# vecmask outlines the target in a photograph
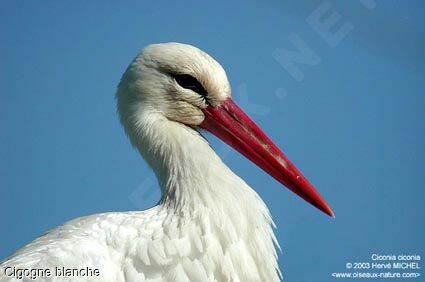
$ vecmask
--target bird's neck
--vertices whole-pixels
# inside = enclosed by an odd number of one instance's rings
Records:
[[[233,186],[229,188],[234,191],[236,182],[242,182],[221,160],[212,149],[206,140],[195,130],[185,125],[162,118],[144,118],[144,123],[139,125],[139,128],[135,137],[135,145],[141,154],[156,174],[161,190],[162,197],[161,202],[178,209],[188,211],[194,207],[195,203],[208,206],[229,196],[225,186]]]
[[[189,214],[199,210],[203,207],[212,210],[218,209],[223,211],[222,206],[228,204],[229,207],[234,207],[235,203],[243,205],[252,198],[259,199],[255,192],[241,179],[230,170],[221,160],[203,137],[195,130],[187,126],[159,117],[150,116],[142,118],[143,122],[139,124],[133,139],[133,144],[137,147],[141,154],[154,171],[157,177],[161,190],[161,203],[182,213]]]
[[[161,188],[162,195],[160,208],[165,208],[168,215],[163,225],[167,228],[173,228],[175,222],[183,231],[196,234],[213,234],[214,238],[220,238],[220,247],[229,251],[231,246],[244,245],[252,260],[265,267],[259,270],[266,281],[277,281],[277,256],[274,246],[277,242],[272,229],[273,223],[268,210],[261,198],[240,178],[231,171],[221,160],[212,149],[208,143],[197,131],[178,123],[163,119],[151,118],[144,118],[132,140],[142,155],[155,172]],[[245,265],[237,259],[239,254],[235,248],[235,263]]]

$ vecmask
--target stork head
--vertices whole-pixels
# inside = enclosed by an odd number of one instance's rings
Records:
[[[329,215],[334,216],[330,208],[310,183],[257,126],[231,99],[231,89],[225,72],[221,65],[206,53],[193,46],[178,43],[150,44],[135,58],[125,72],[119,85],[117,94],[119,114],[122,122],[131,139],[132,132],[128,126],[138,116],[146,112],[155,113],[165,120],[181,123],[195,130],[204,129],[214,134],[253,162],[285,186],[311,204]]]
[[[143,107],[149,107],[166,118],[193,127],[199,126],[205,120],[202,110],[209,106],[217,106],[231,96],[230,86],[225,72],[221,65],[206,53],[193,46],[179,43],[150,44],[135,58],[126,71],[120,84],[118,94],[118,105],[126,107],[127,103],[135,99],[142,102]],[[125,109],[118,108],[120,112]],[[129,87],[134,89],[125,89]]]

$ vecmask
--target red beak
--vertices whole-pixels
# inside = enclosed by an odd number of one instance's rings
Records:
[[[205,118],[200,127],[212,133],[250,160],[278,181],[305,200],[333,218],[335,214],[315,189],[299,171],[248,116],[229,98],[220,106],[216,107],[208,107],[203,110]]]

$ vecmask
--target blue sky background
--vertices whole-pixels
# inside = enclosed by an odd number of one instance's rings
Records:
[[[425,254],[424,232],[425,144],[425,22],[423,1],[301,1],[220,1],[179,3],[167,1],[2,1],[0,12],[0,145],[0,211],[2,222],[0,237],[0,260],[51,228],[73,218],[104,211],[122,211],[147,208],[160,199],[153,174],[128,142],[118,121],[114,96],[117,84],[125,68],[142,47],[151,43],[175,41],[193,44],[205,50],[223,64],[233,87],[234,98],[270,136],[316,187],[336,212],[336,220],[330,219],[307,204],[211,135],[209,139],[228,165],[246,180],[266,201],[278,226],[277,236],[284,250],[279,262],[287,281],[331,281],[331,273],[344,271],[346,262],[369,261],[371,254]],[[306,19],[309,15],[327,6],[326,18],[336,11],[341,16],[332,33],[349,21],[353,28],[334,46],[329,45]],[[297,50],[291,39],[300,38],[317,55],[313,65],[296,63],[304,78],[298,82],[276,59],[277,50]]]

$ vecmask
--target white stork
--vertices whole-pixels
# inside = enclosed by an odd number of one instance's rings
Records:
[[[176,43],[148,45],[133,61],[124,73],[117,91],[118,111],[122,124],[132,143],[156,174],[162,194],[159,204],[145,211],[115,212],[91,215],[70,221],[52,230],[19,250],[0,264],[0,281],[12,281],[20,273],[19,269],[51,269],[51,276],[38,272],[38,281],[259,281],[279,281],[281,277],[275,248],[279,247],[273,232],[274,225],[267,207],[255,191],[225,165],[198,131],[204,129],[212,133],[234,148],[291,190],[328,215],[333,216],[333,212],[312,186],[281,152],[231,99],[231,89],[225,72],[219,63],[207,54],[193,46]],[[64,269],[72,271],[72,275],[61,275]],[[99,269],[98,275],[90,273],[93,269]]]

